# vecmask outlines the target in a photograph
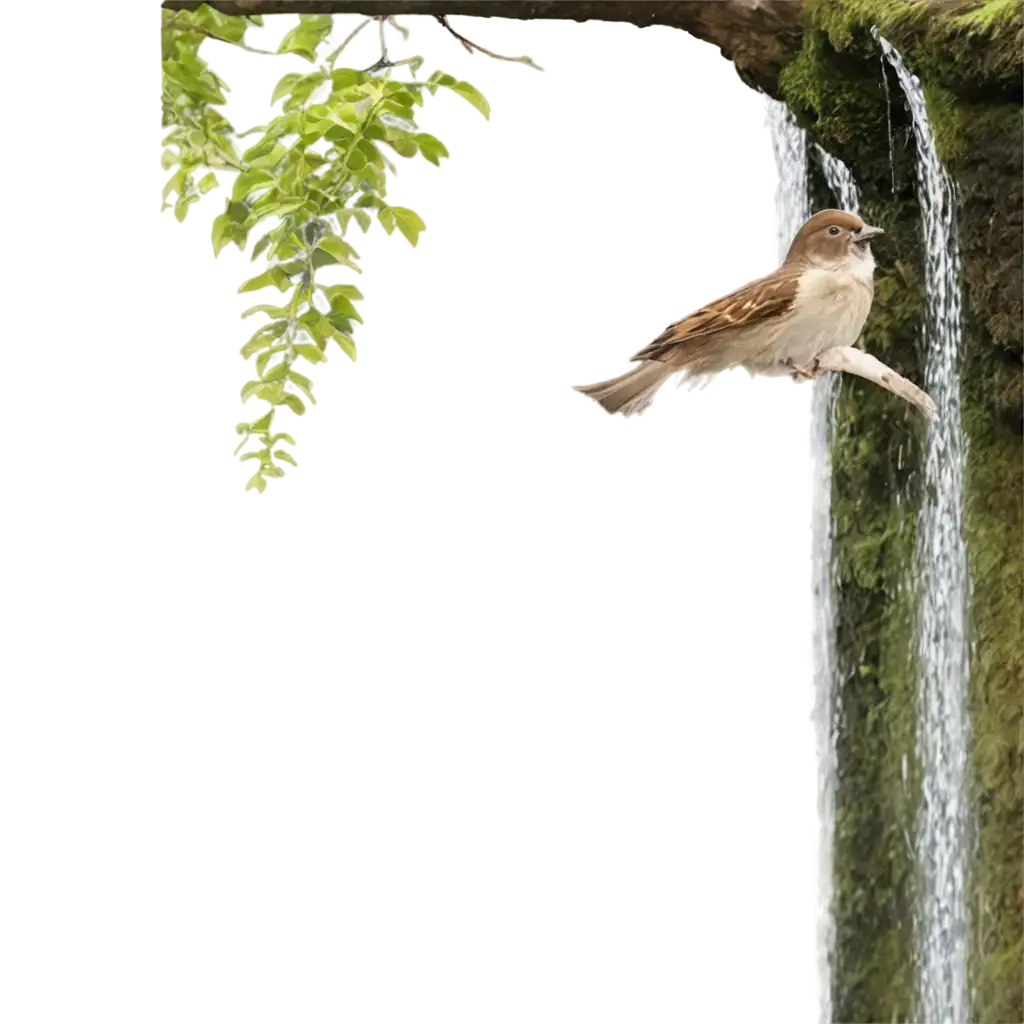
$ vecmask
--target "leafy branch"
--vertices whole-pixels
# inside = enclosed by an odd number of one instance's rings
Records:
[[[421,156],[436,166],[450,155],[440,139],[419,130],[413,112],[441,88],[456,93],[489,118],[488,101],[470,84],[438,71],[424,82],[414,81],[422,57],[390,61],[384,36],[386,24],[407,36],[390,18],[366,19],[313,72],[284,74],[272,92],[271,105],[282,102],[282,112],[269,123],[239,134],[215,107],[225,103],[226,84],[197,56],[202,42],[211,37],[252,50],[243,41],[248,24],[261,24],[259,18],[224,15],[205,5],[193,12],[164,12],[164,124],[172,126],[162,158],[165,168],[179,166],[164,189],[165,208],[173,206],[177,220],[184,220],[190,206],[218,183],[213,169],[238,172],[223,212],[213,220],[212,239],[215,257],[230,242],[244,251],[250,231],[267,221],[273,224],[253,245],[252,260],[265,254],[267,268],[239,286],[242,293],[273,287],[288,296],[282,305],[258,304],[241,315],[263,314],[267,319],[241,348],[242,357],[254,360],[255,376],[240,389],[243,404],[254,398],[269,407],[255,419],[235,426],[241,440],[234,454],[257,442],[240,459],[259,463],[246,488],[264,492],[268,479],[284,476],[283,464],[298,465],[282,444],[295,445],[290,433],[274,432],[275,417],[282,406],[300,417],[314,401],[312,380],[298,370],[299,359],[312,366],[325,362],[332,342],[351,360],[356,360],[355,325],[363,323],[355,304],[364,297],[352,283],[326,283],[321,276],[333,268],[360,273],[359,255],[346,238],[353,221],[365,234],[375,218],[388,235],[398,231],[414,247],[426,225],[414,210],[388,203],[388,174],[396,171],[387,152],[406,158]],[[301,15],[299,24],[283,37],[277,53],[297,53],[312,64],[332,27],[331,16]],[[381,59],[368,71],[333,66],[347,44],[374,19],[381,33]],[[257,132],[262,137],[239,155],[235,140]],[[414,80],[393,81],[393,69],[407,66]],[[193,178],[202,166],[211,170],[196,183]]]

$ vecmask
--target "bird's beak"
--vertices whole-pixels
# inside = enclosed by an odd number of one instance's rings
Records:
[[[856,243],[861,244],[865,243],[876,237],[883,235],[885,232],[880,228],[864,224],[861,229],[854,233],[853,239]]]

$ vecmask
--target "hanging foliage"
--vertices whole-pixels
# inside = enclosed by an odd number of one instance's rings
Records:
[[[281,103],[281,112],[266,124],[238,134],[221,111],[229,88],[198,54],[205,40],[213,38],[244,47],[247,27],[263,23],[258,16],[227,16],[204,4],[195,11],[163,11],[163,125],[172,129],[164,140],[163,167],[174,170],[163,191],[164,206],[183,222],[191,206],[220,184],[217,172],[236,175],[211,232],[215,257],[229,243],[244,251],[251,231],[263,230],[252,248],[252,259],[265,258],[266,266],[239,286],[240,293],[275,288],[284,298],[252,306],[241,315],[266,318],[239,351],[254,364],[255,375],[241,387],[241,401],[265,403],[258,417],[236,425],[242,461],[259,463],[246,488],[264,491],[268,479],[285,476],[282,463],[297,464],[285,445],[294,446],[292,435],[275,429],[281,407],[300,417],[313,398],[313,380],[297,368],[324,363],[335,349],[356,361],[355,326],[363,322],[356,305],[364,296],[352,282],[326,279],[323,272],[361,273],[359,254],[347,238],[354,223],[365,234],[375,220],[389,236],[397,231],[414,247],[426,226],[415,210],[388,202],[388,177],[396,169],[390,157],[423,158],[436,166],[449,155],[442,141],[418,128],[415,117],[426,98],[444,90],[459,95],[488,119],[491,108],[475,87],[438,70],[423,82],[414,79],[424,61],[417,56],[391,62],[384,37],[386,24],[406,34],[389,19],[368,19],[318,65],[318,50],[332,31],[330,15],[305,15],[283,38],[276,52],[298,54],[317,67],[307,74],[286,73],[272,90],[271,106]],[[382,54],[376,65],[367,71],[335,66],[351,38],[371,22],[379,23]],[[253,145],[239,153],[238,139],[258,135]],[[397,70],[408,72],[409,80],[396,79]]]

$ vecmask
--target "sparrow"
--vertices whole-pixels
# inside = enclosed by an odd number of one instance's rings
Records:
[[[929,420],[937,417],[935,404],[925,392],[870,355],[853,347],[861,332],[873,300],[874,261],[870,241],[885,233],[848,212],[828,208],[813,215],[798,231],[780,268],[742,287],[668,326],[657,338],[631,358],[641,365],[614,379],[574,388],[596,400],[608,413],[640,414],[650,405],[662,384],[676,373],[692,384],[705,383],[722,371],[741,366],[753,376],[789,376],[797,382],[813,379],[825,372],[849,372],[873,381],[919,408]]]

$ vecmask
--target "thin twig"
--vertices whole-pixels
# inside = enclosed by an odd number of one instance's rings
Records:
[[[435,14],[438,24],[447,34],[452,39],[470,53],[475,53],[487,57],[493,56],[493,51],[471,39],[453,26],[446,14]]]
[[[372,22],[373,18],[368,18],[355,29],[348,36],[335,51],[330,54],[327,59],[327,64],[333,69],[334,64],[340,54],[362,29]]]
[[[226,43],[231,46],[237,46],[242,50],[246,50],[250,53],[257,53],[263,57],[271,57],[277,55],[265,50],[261,50],[249,45],[245,43],[238,43],[232,39],[226,39],[222,36],[220,36],[201,25],[189,25],[184,27],[187,32],[198,32],[201,36],[205,36],[209,39],[214,39],[219,43]]]
[[[447,35],[467,51],[490,60],[494,60],[527,68],[531,71],[538,71],[535,61],[498,50],[494,50],[476,41],[457,29],[446,14],[435,14],[434,18]]]
[[[387,54],[387,43],[384,37],[384,27],[390,18],[390,14],[378,14],[377,19],[377,37],[380,48],[380,55],[376,60],[361,67],[369,75],[378,75],[393,68],[397,68],[402,61],[392,60]]]

